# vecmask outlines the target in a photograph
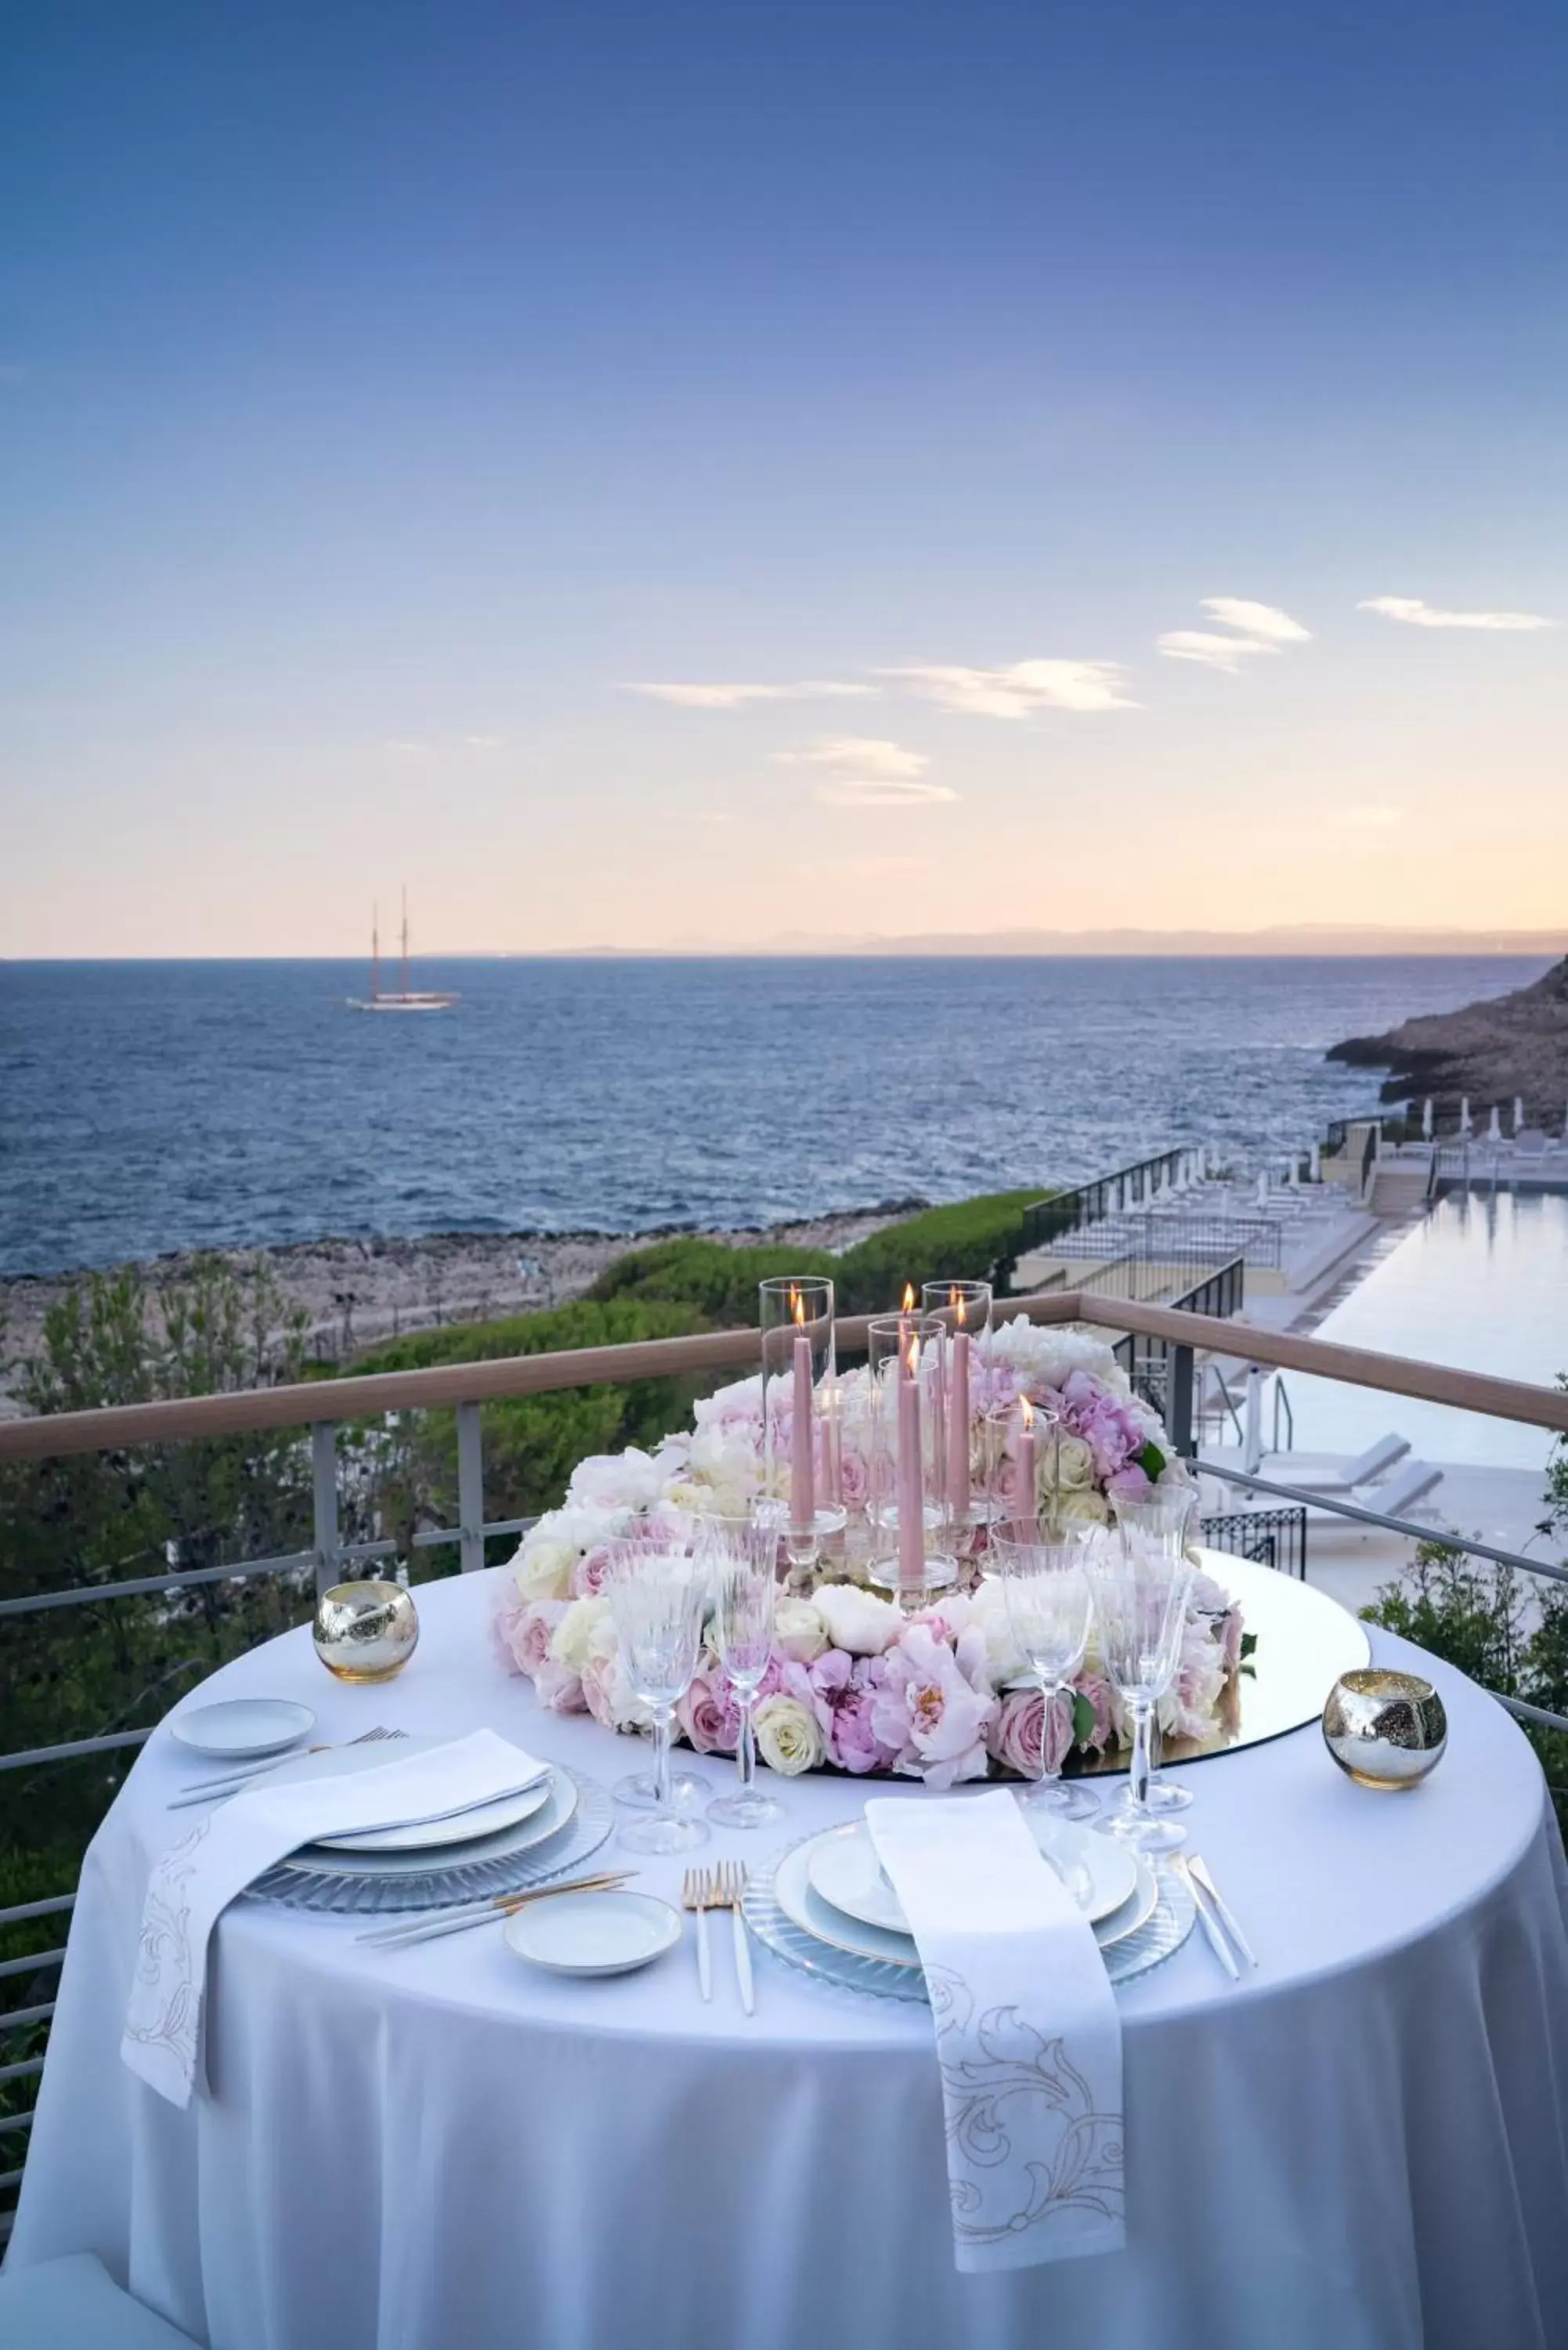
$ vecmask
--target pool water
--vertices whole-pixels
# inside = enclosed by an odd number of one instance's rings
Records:
[[[1547,1386],[1568,1368],[1568,1196],[1501,1193],[1445,1196],[1312,1334],[1326,1340]],[[1408,1439],[1416,1455],[1434,1461],[1540,1471],[1552,1446],[1549,1432],[1471,1413],[1292,1374],[1284,1381],[1294,1416],[1295,1445],[1300,1451],[1357,1453],[1388,1429]],[[1265,1430],[1272,1432],[1272,1409],[1265,1396]]]

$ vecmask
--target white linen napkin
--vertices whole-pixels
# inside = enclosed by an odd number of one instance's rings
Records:
[[[195,2090],[205,2090],[203,2009],[210,1936],[224,1907],[287,1855],[320,1838],[442,1819],[535,1785],[548,1766],[485,1728],[431,1750],[347,1773],[276,1786],[264,1782],[217,1806],[155,1864],[147,1887],[134,1981],[121,2047],[123,2061],[161,2095],[182,2107]]]
[[[866,1816],[877,1856],[898,1893],[919,1952],[933,2011],[943,2094],[955,2262],[961,2272],[1008,2269],[1119,2249],[1125,2241],[1121,2027],[1108,1978],[1090,1926],[1041,1854],[1012,1794],[1001,1791],[962,1798],[867,1801]]]

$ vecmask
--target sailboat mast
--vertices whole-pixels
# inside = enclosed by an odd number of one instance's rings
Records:
[[[406,995],[410,993],[409,939],[406,883],[402,889],[401,948],[402,992]]]

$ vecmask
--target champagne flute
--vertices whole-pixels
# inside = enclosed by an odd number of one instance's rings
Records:
[[[1133,1718],[1134,1741],[1126,1801],[1108,1822],[1111,1831],[1150,1856],[1178,1849],[1186,1840],[1186,1828],[1160,1815],[1147,1801],[1154,1709],[1176,1673],[1192,1574],[1184,1548],[1186,1516],[1172,1510],[1139,1519],[1132,1513],[1141,1505],[1130,1505],[1125,1518],[1118,1510],[1120,1542],[1103,1545],[1089,1562],[1089,1575],[1103,1666]]]
[[[1072,1822],[1097,1817],[1100,1804],[1085,1788],[1063,1783],[1059,1764],[1051,1765],[1051,1712],[1083,1665],[1093,1617],[1087,1565],[1093,1546],[1087,1540],[1051,1543],[1023,1523],[992,1534],[990,1555],[1002,1579],[1008,1624],[1013,1642],[1039,1682],[1042,1697],[1040,1771],[1033,1787],[1019,1799],[1026,1809]]]
[[[1188,1539],[1198,1495],[1191,1487],[1174,1485],[1158,1487],[1143,1501],[1112,1502],[1118,1523],[1127,1523],[1156,1539]],[[1161,1770],[1162,1736],[1157,1710],[1150,1730],[1150,1767],[1147,1798],[1149,1809],[1165,1815],[1187,1809],[1194,1800],[1191,1788],[1166,1776]],[[1121,1800],[1124,1806],[1130,1801],[1125,1787]]]
[[[690,1537],[671,1532],[659,1547],[649,1547],[646,1538],[615,1544],[605,1586],[617,1636],[618,1661],[635,1695],[651,1709],[654,1735],[655,1807],[626,1821],[618,1839],[627,1849],[660,1856],[688,1851],[709,1841],[708,1825],[678,1810],[670,1785],[670,1751],[676,1706],[690,1686],[696,1666],[707,1595],[707,1575]]]
[[[707,1807],[708,1818],[722,1825],[749,1830],[782,1817],[783,1805],[756,1785],[753,1716],[761,1683],[772,1659],[776,1566],[783,1513],[777,1504],[763,1500],[746,1519],[715,1516],[701,1519],[697,1534],[699,1554],[706,1562],[713,1609],[713,1636],[726,1679],[733,1692],[742,1717],[737,1748],[738,1784],[734,1792],[715,1798]]]

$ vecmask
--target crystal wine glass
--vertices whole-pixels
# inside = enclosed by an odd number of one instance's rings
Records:
[[[782,1817],[783,1807],[774,1796],[756,1786],[753,1718],[760,1686],[772,1658],[776,1564],[784,1512],[764,1500],[744,1519],[715,1515],[698,1521],[697,1550],[706,1565],[713,1612],[713,1635],[726,1679],[733,1692],[742,1717],[737,1749],[738,1787],[709,1803],[708,1818],[723,1826],[750,1829]]]
[[[1149,1856],[1179,1848],[1186,1840],[1186,1828],[1158,1814],[1147,1803],[1151,1731],[1155,1707],[1176,1673],[1192,1574],[1183,1548],[1184,1518],[1178,1532],[1123,1521],[1119,1524],[1120,1541],[1103,1545],[1088,1567],[1103,1667],[1132,1715],[1134,1735],[1127,1802],[1109,1820],[1110,1830]]]
[[[1008,1623],[1013,1641],[1039,1682],[1043,1698],[1040,1772],[1033,1790],[1018,1798],[1024,1806],[1070,1822],[1097,1817],[1100,1805],[1085,1788],[1064,1783],[1051,1759],[1050,1721],[1052,1710],[1083,1665],[1093,1613],[1087,1566],[1092,1546],[1085,1540],[1057,1544],[1015,1528],[992,1532],[990,1554],[1002,1580]]]
[[[1135,1523],[1154,1539],[1188,1539],[1198,1497],[1192,1488],[1176,1485],[1159,1487],[1143,1500],[1112,1504],[1119,1523]],[[1150,1727],[1150,1766],[1147,1798],[1148,1809],[1164,1815],[1187,1809],[1193,1802],[1192,1789],[1164,1775],[1161,1769],[1161,1732],[1157,1711]],[[1130,1791],[1124,1785],[1120,1807],[1130,1808]]]
[[[618,1661],[635,1695],[649,1707],[653,1717],[655,1808],[623,1824],[618,1840],[629,1850],[670,1856],[707,1843],[711,1831],[702,1820],[681,1814],[671,1798],[670,1748],[676,1705],[690,1686],[696,1665],[707,1596],[707,1575],[691,1537],[671,1532],[659,1547],[649,1547],[647,1538],[618,1544],[612,1552],[606,1586],[617,1638]]]

